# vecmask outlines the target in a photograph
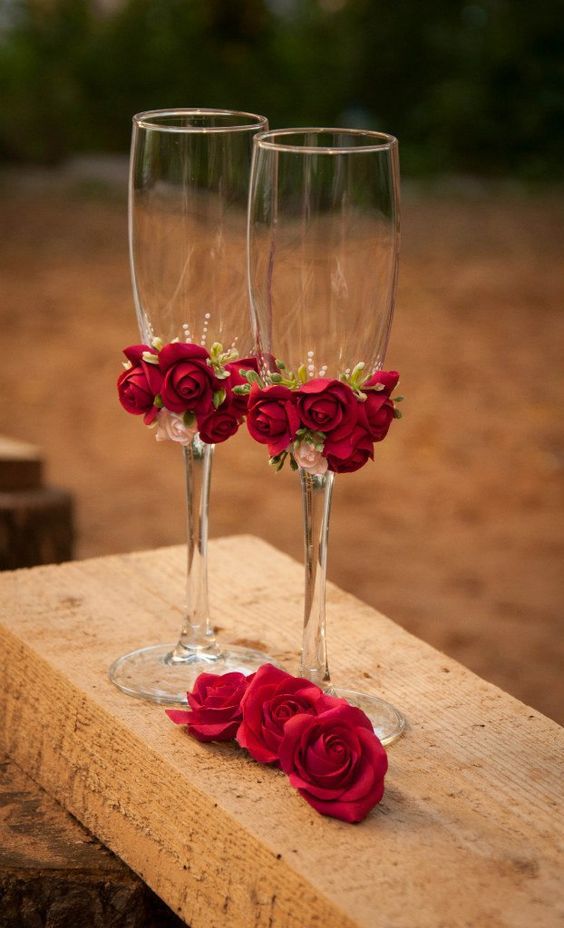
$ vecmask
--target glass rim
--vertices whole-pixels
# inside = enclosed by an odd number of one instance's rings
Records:
[[[263,130],[268,124],[268,118],[258,114],[243,111],[205,107],[189,107],[187,108],[170,108],[145,111],[135,114],[132,118],[133,125],[138,128],[149,129],[154,131],[188,133],[209,133],[242,132],[254,130]],[[184,116],[220,116],[243,117],[248,118],[249,122],[245,124],[237,124],[221,126],[193,126],[167,125],[158,121],[162,118]]]
[[[271,129],[257,133],[253,143],[258,147],[282,152],[287,151],[308,154],[326,154],[335,155],[347,153],[382,151],[391,150],[398,145],[398,139],[390,134],[374,130],[339,127],[297,127],[282,129]],[[290,144],[273,140],[277,137],[283,136],[314,134],[324,134],[339,134],[362,137],[374,140],[371,144],[361,145],[339,145],[315,146],[303,144]]]

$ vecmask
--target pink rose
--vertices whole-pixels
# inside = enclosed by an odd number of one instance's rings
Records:
[[[135,415],[144,415],[144,420],[147,425],[151,424],[158,414],[158,409],[154,405],[155,396],[160,392],[162,383],[162,375],[158,366],[144,361],[142,357],[144,352],[155,353],[148,345],[135,345],[125,348],[123,352],[132,366],[120,375],[117,382],[119,400],[124,409],[128,412]]]
[[[205,414],[213,409],[213,392],[222,387],[215,377],[211,368],[207,363],[210,354],[204,347],[189,343],[169,343],[159,353],[159,364],[164,377],[161,393],[163,403],[166,408],[177,413],[188,411],[198,414]]]
[[[278,763],[278,750],[284,734],[285,726],[289,719],[298,714],[314,715],[344,701],[325,695],[317,685],[305,679],[297,678],[269,664],[264,664],[254,675],[241,701],[242,721],[236,736],[238,743],[247,750],[256,761],[264,763]]]
[[[292,453],[295,460],[300,468],[310,474],[320,476],[326,473],[328,466],[327,461],[322,452],[318,451],[313,445],[307,442],[300,442],[295,444]]]
[[[184,445],[189,445],[196,431],[195,427],[186,427],[180,415],[168,411],[163,407],[158,414],[157,423],[156,440],[160,442],[168,440]]]
[[[273,457],[285,450],[294,439],[300,424],[294,401],[295,397],[291,390],[283,386],[275,385],[261,389],[254,383],[249,394],[247,420],[247,427],[252,437],[259,443],[267,444],[270,456]]]
[[[217,409],[202,417],[198,417],[198,429],[200,437],[203,441],[209,444],[213,444],[220,443],[225,441],[236,433],[239,427],[242,418],[231,403],[226,402]]]
[[[361,821],[382,798],[384,790],[384,778],[388,765],[386,752],[373,730],[370,721],[360,709],[350,706],[343,703],[320,714],[298,714],[286,721],[279,749],[280,765],[292,784],[307,802],[320,813],[352,823]]]
[[[242,716],[240,703],[251,678],[237,672],[233,672],[220,675],[202,673],[197,677],[192,692],[187,694],[190,709],[166,709],[166,714],[175,724],[186,725],[189,733],[202,742],[219,741],[228,741],[233,739],[241,722]]]
[[[361,468],[369,459],[373,459],[373,441],[369,433],[362,426],[357,426],[348,438],[337,441],[327,440],[323,449],[327,459],[329,470],[336,473],[342,473],[353,472]]]
[[[308,429],[321,432],[336,439],[350,434],[355,426],[358,416],[358,402],[351,388],[342,382],[325,378],[315,378],[302,385],[297,394],[297,407],[301,422]]]

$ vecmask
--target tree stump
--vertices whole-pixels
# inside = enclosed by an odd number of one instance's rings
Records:
[[[6,570],[60,562],[73,559],[73,503],[71,495],[67,491],[42,485],[43,462],[39,450],[31,445],[0,436],[0,570]]]

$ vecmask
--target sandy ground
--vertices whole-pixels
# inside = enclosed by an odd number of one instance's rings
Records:
[[[337,478],[331,533],[330,577],[416,634],[550,716],[564,721],[562,661],[563,543],[562,347],[564,343],[563,280],[558,274],[564,202],[556,195],[441,193],[440,188],[431,193],[413,193],[404,200],[403,250],[397,311],[387,365],[401,370],[404,416],[379,448],[376,462],[355,475]],[[2,347],[0,432],[40,444],[48,459],[50,481],[73,490],[78,504],[78,557],[173,544],[183,540],[182,465],[177,447],[157,445],[139,421],[122,413],[114,393],[122,346],[137,340],[128,273],[125,205],[123,200],[3,182],[0,250]],[[255,533],[299,558],[302,552],[299,489],[295,475],[271,473],[262,450],[242,433],[216,453],[211,534]]]

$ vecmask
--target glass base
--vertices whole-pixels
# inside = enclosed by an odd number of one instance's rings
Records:
[[[400,737],[406,728],[406,719],[394,706],[378,697],[365,694],[360,692],[331,687],[328,692],[343,699],[364,711],[372,723],[375,733],[383,745],[390,745]]]
[[[110,680],[126,694],[160,704],[177,705],[187,703],[187,691],[191,690],[198,675],[203,672],[218,674],[237,671],[247,675],[253,673],[262,665],[268,662],[276,664],[267,654],[246,648],[232,647],[223,651],[217,656],[200,652],[181,659],[173,657],[177,644],[170,643],[151,646],[136,650],[117,659],[109,669]]]

